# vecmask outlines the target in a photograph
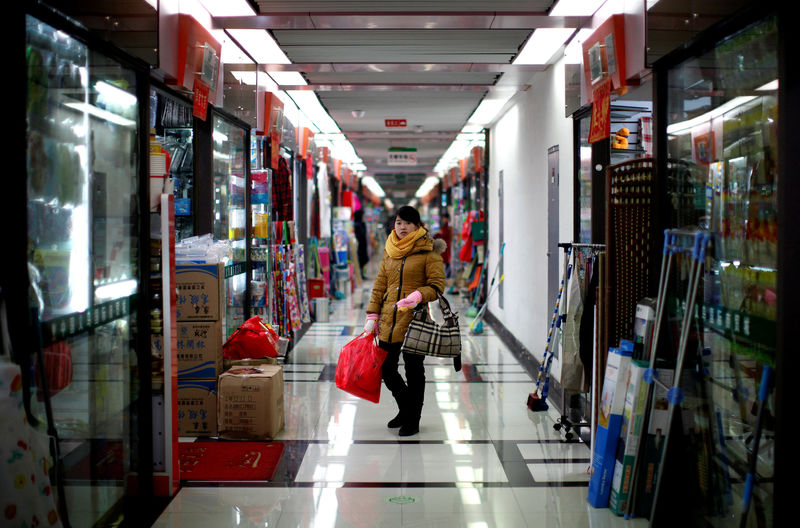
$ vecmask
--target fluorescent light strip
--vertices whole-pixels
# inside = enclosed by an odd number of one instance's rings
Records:
[[[258,64],[290,64],[291,62],[278,45],[269,34],[266,30],[257,29],[253,30],[247,29],[228,30],[228,32],[249,54]]]
[[[372,193],[381,198],[385,197],[385,192],[375,178],[371,176],[366,176],[361,179],[361,183],[369,189]]]
[[[129,107],[135,105],[137,102],[137,97],[117,87],[102,81],[98,81],[94,86],[97,91],[107,100],[112,103]]]
[[[558,50],[573,33],[576,30],[572,28],[539,28],[535,30],[513,62],[513,64],[522,65],[546,65]]]
[[[777,91],[779,87],[779,81],[776,79],[760,87],[756,88],[756,91]]]
[[[551,16],[592,16],[606,0],[558,0],[558,1],[548,14]]]
[[[324,108],[316,95],[313,91],[299,90],[292,90],[287,92],[303,114],[318,128],[320,132],[328,134],[334,134],[341,133],[341,131],[336,123],[330,116]]]
[[[65,103],[65,106],[83,112],[88,113],[94,116],[119,125],[130,127],[134,127],[137,123],[135,121],[125,118],[111,112],[107,111],[86,103]]]
[[[437,176],[429,176],[420,186],[414,195],[418,198],[421,198],[428,194],[432,190],[439,184],[440,180]]]
[[[741,96],[730,100],[704,114],[688,120],[671,124],[667,126],[667,133],[671,135],[679,135],[691,132],[694,127],[709,123],[711,120],[721,116],[730,111],[755,99],[757,96]]]

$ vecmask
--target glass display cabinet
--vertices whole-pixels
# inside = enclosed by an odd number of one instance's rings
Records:
[[[774,458],[775,398],[770,388],[776,348],[777,259],[777,163],[779,147],[777,139],[778,40],[777,17],[767,17],[721,39],[706,43],[701,51],[659,70],[667,77],[662,96],[666,96],[667,197],[668,221],[672,227],[707,230],[713,237],[699,290],[693,331],[684,368],[693,374],[680,381],[686,397],[681,407],[682,438],[675,453],[668,452],[666,466],[681,468],[679,493],[682,505],[684,518],[702,519],[707,526],[745,526],[742,517],[748,515],[747,526],[773,526],[772,509]],[[687,284],[679,267],[667,308],[672,324],[682,316]],[[674,507],[677,496],[666,495],[657,499],[664,508]],[[750,504],[749,514],[744,512],[742,504]]]
[[[31,372],[35,373],[32,410],[44,425],[50,417],[57,434],[57,464],[63,469],[58,488],[72,526],[93,526],[128,494],[129,477],[137,472],[139,369],[137,357],[140,231],[139,186],[142,158],[140,146],[141,122],[137,72],[71,35],[30,15],[26,17],[27,95],[27,262],[31,285],[29,301],[43,353],[34,355]],[[49,401],[49,408],[37,405]]]
[[[226,299],[223,326],[224,340],[243,323],[245,314],[247,241],[247,203],[249,130],[215,112],[212,114],[213,174],[213,208],[212,233],[215,240],[227,240],[230,244],[229,260],[225,268],[225,293]]]

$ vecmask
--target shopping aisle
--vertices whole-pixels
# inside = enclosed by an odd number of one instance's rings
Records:
[[[385,423],[396,414],[395,402],[384,387],[379,405],[354,397],[335,388],[334,375],[339,349],[362,330],[370,283],[343,301],[333,302],[330,322],[314,324],[290,353],[284,366],[286,427],[277,439],[287,444],[273,481],[219,484],[187,482],[156,523],[157,527],[217,528],[230,526],[305,527],[527,527],[641,527],[645,520],[624,521],[605,509],[595,510],[585,502],[591,453],[584,444],[564,444],[552,427],[556,413],[531,413],[524,404],[534,381],[488,326],[480,337],[464,333],[463,371],[455,372],[450,361],[426,358],[426,394],[419,435],[402,439]],[[467,305],[462,302],[459,311],[465,314]]]

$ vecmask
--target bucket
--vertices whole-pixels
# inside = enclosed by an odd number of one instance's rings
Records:
[[[320,297],[313,299],[314,309],[314,314],[316,322],[329,322],[329,299],[326,297]]]

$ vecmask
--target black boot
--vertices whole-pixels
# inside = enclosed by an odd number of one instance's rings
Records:
[[[406,397],[405,393],[401,393],[394,396],[398,406],[399,410],[398,414],[386,424],[388,428],[396,428],[401,427],[404,421],[406,402]]]
[[[419,425],[421,414],[422,404],[416,398],[412,401],[408,402],[408,411],[403,421],[399,431],[399,436],[411,436],[417,434],[419,431]]]

